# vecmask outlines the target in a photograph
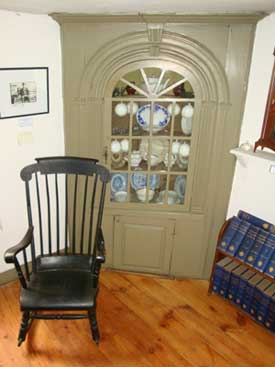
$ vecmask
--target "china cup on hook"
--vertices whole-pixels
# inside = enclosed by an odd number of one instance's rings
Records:
[[[122,102],[118,103],[115,107],[115,112],[117,116],[122,117],[126,115],[127,115],[128,111],[127,105],[125,103]]]
[[[181,112],[182,116],[183,117],[187,118],[191,118],[193,116],[194,110],[193,105],[192,107],[191,103],[187,103],[189,104],[183,107]]]

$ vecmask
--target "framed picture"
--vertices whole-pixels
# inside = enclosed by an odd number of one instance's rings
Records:
[[[0,119],[4,119],[11,118],[49,113],[49,84],[48,67],[28,67],[24,68],[0,68]]]

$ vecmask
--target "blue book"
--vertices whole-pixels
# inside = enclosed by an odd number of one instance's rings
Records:
[[[260,229],[255,226],[252,224],[248,230],[247,233],[244,238],[238,249],[238,250],[235,255],[237,258],[243,261],[247,256],[250,250],[254,243]]]
[[[229,288],[231,274],[233,270],[239,266],[239,265],[237,262],[233,261],[232,262],[225,266],[224,269],[223,278],[221,282],[219,293],[222,296],[226,298],[227,296],[228,286]]]
[[[264,325],[270,330],[274,332],[275,330],[275,293],[274,293],[271,298],[270,301],[266,316],[266,318],[264,322]]]
[[[216,263],[213,277],[212,286],[212,292],[216,294],[217,293],[219,293],[220,288],[222,280],[223,280],[224,268],[227,265],[233,261],[230,258],[226,257]]]
[[[236,294],[238,290],[240,280],[240,276],[247,271],[247,269],[244,265],[240,265],[240,266],[233,270],[231,274],[230,281],[227,294],[227,298],[232,301],[235,299]]]
[[[241,220],[238,218],[234,216],[232,218],[219,243],[218,246],[221,250],[226,251],[238,228],[241,223]]]
[[[275,278],[275,253],[274,251],[270,258],[264,271],[266,274],[273,278]]]
[[[275,247],[275,235],[271,234],[269,234],[263,245],[261,250],[258,256],[255,260],[253,264],[254,267],[260,271],[263,272],[267,266],[268,263],[274,251]]]
[[[250,314],[256,319],[259,306],[263,296],[264,291],[269,287],[271,286],[272,282],[267,279],[262,279],[260,283],[257,284],[254,290],[253,297],[251,303],[250,310]]]
[[[275,234],[275,225],[274,225],[248,213],[244,211],[240,210],[239,210],[238,214],[238,218],[239,218],[248,222],[269,232]]]
[[[262,277],[260,274],[256,274],[251,278],[249,279],[246,285],[243,296],[241,305],[242,309],[249,313],[254,292],[256,285],[262,281]]]
[[[236,253],[243,240],[249,229],[251,225],[251,224],[245,221],[241,221],[240,225],[238,226],[237,230],[228,246],[226,250],[226,252],[234,256]]]
[[[265,290],[262,294],[262,297],[259,304],[257,312],[256,319],[260,324],[264,324],[267,314],[269,305],[271,301],[272,296],[275,292],[275,284],[273,284]]]
[[[261,229],[260,229],[253,245],[250,249],[248,253],[246,259],[245,257],[245,262],[250,265],[253,266],[253,265],[263,246],[263,245],[267,238],[269,233]]]
[[[246,287],[247,283],[255,274],[255,272],[249,269],[244,273],[240,275],[239,286],[236,292],[236,293],[235,297],[233,301],[239,306],[241,307],[243,297]]]

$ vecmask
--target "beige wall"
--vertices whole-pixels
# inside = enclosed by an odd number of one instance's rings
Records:
[[[3,253],[9,246],[14,245],[22,238],[27,228],[24,186],[19,176],[20,169],[26,164],[32,163],[35,157],[51,155],[64,155],[62,91],[61,62],[60,34],[58,24],[49,17],[42,15],[18,14],[10,12],[0,11],[0,43],[1,47],[0,68],[13,67],[49,66],[50,104],[50,114],[32,116],[27,122],[32,126],[20,127],[22,119],[16,118],[0,120],[0,157],[1,175],[0,198],[0,272],[9,268],[3,261]],[[25,132],[30,140],[28,144],[19,144],[18,140]]]
[[[241,133],[240,144],[248,140],[253,145],[260,135],[265,109],[274,59],[273,52],[275,45],[275,13],[273,13],[259,22],[256,29],[256,34],[252,58],[245,109]],[[275,152],[265,155],[266,159],[260,158],[256,156],[248,156],[237,161],[232,189],[227,216],[229,217],[236,214],[237,210],[242,209],[255,214],[270,222],[275,223],[275,207],[274,203],[275,191],[275,175],[270,173],[270,166],[275,164]]]

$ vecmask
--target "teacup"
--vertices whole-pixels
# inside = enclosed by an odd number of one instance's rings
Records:
[[[129,149],[129,141],[127,139],[123,139],[120,143],[121,148],[122,152],[123,152],[127,153]]]
[[[190,144],[185,142],[180,146],[179,151],[179,156],[183,158],[185,158],[189,157],[190,151]]]
[[[119,141],[118,140],[114,140],[113,142],[112,140],[111,147],[111,152],[114,154],[116,154],[120,152],[121,150],[121,146]]]
[[[140,201],[145,202],[146,200],[146,188],[143,188],[136,191],[137,196]],[[151,201],[153,198],[154,194],[154,190],[149,190],[148,193],[148,201]]]
[[[116,202],[125,202],[127,199],[127,191],[118,191],[114,193],[114,198]]]

